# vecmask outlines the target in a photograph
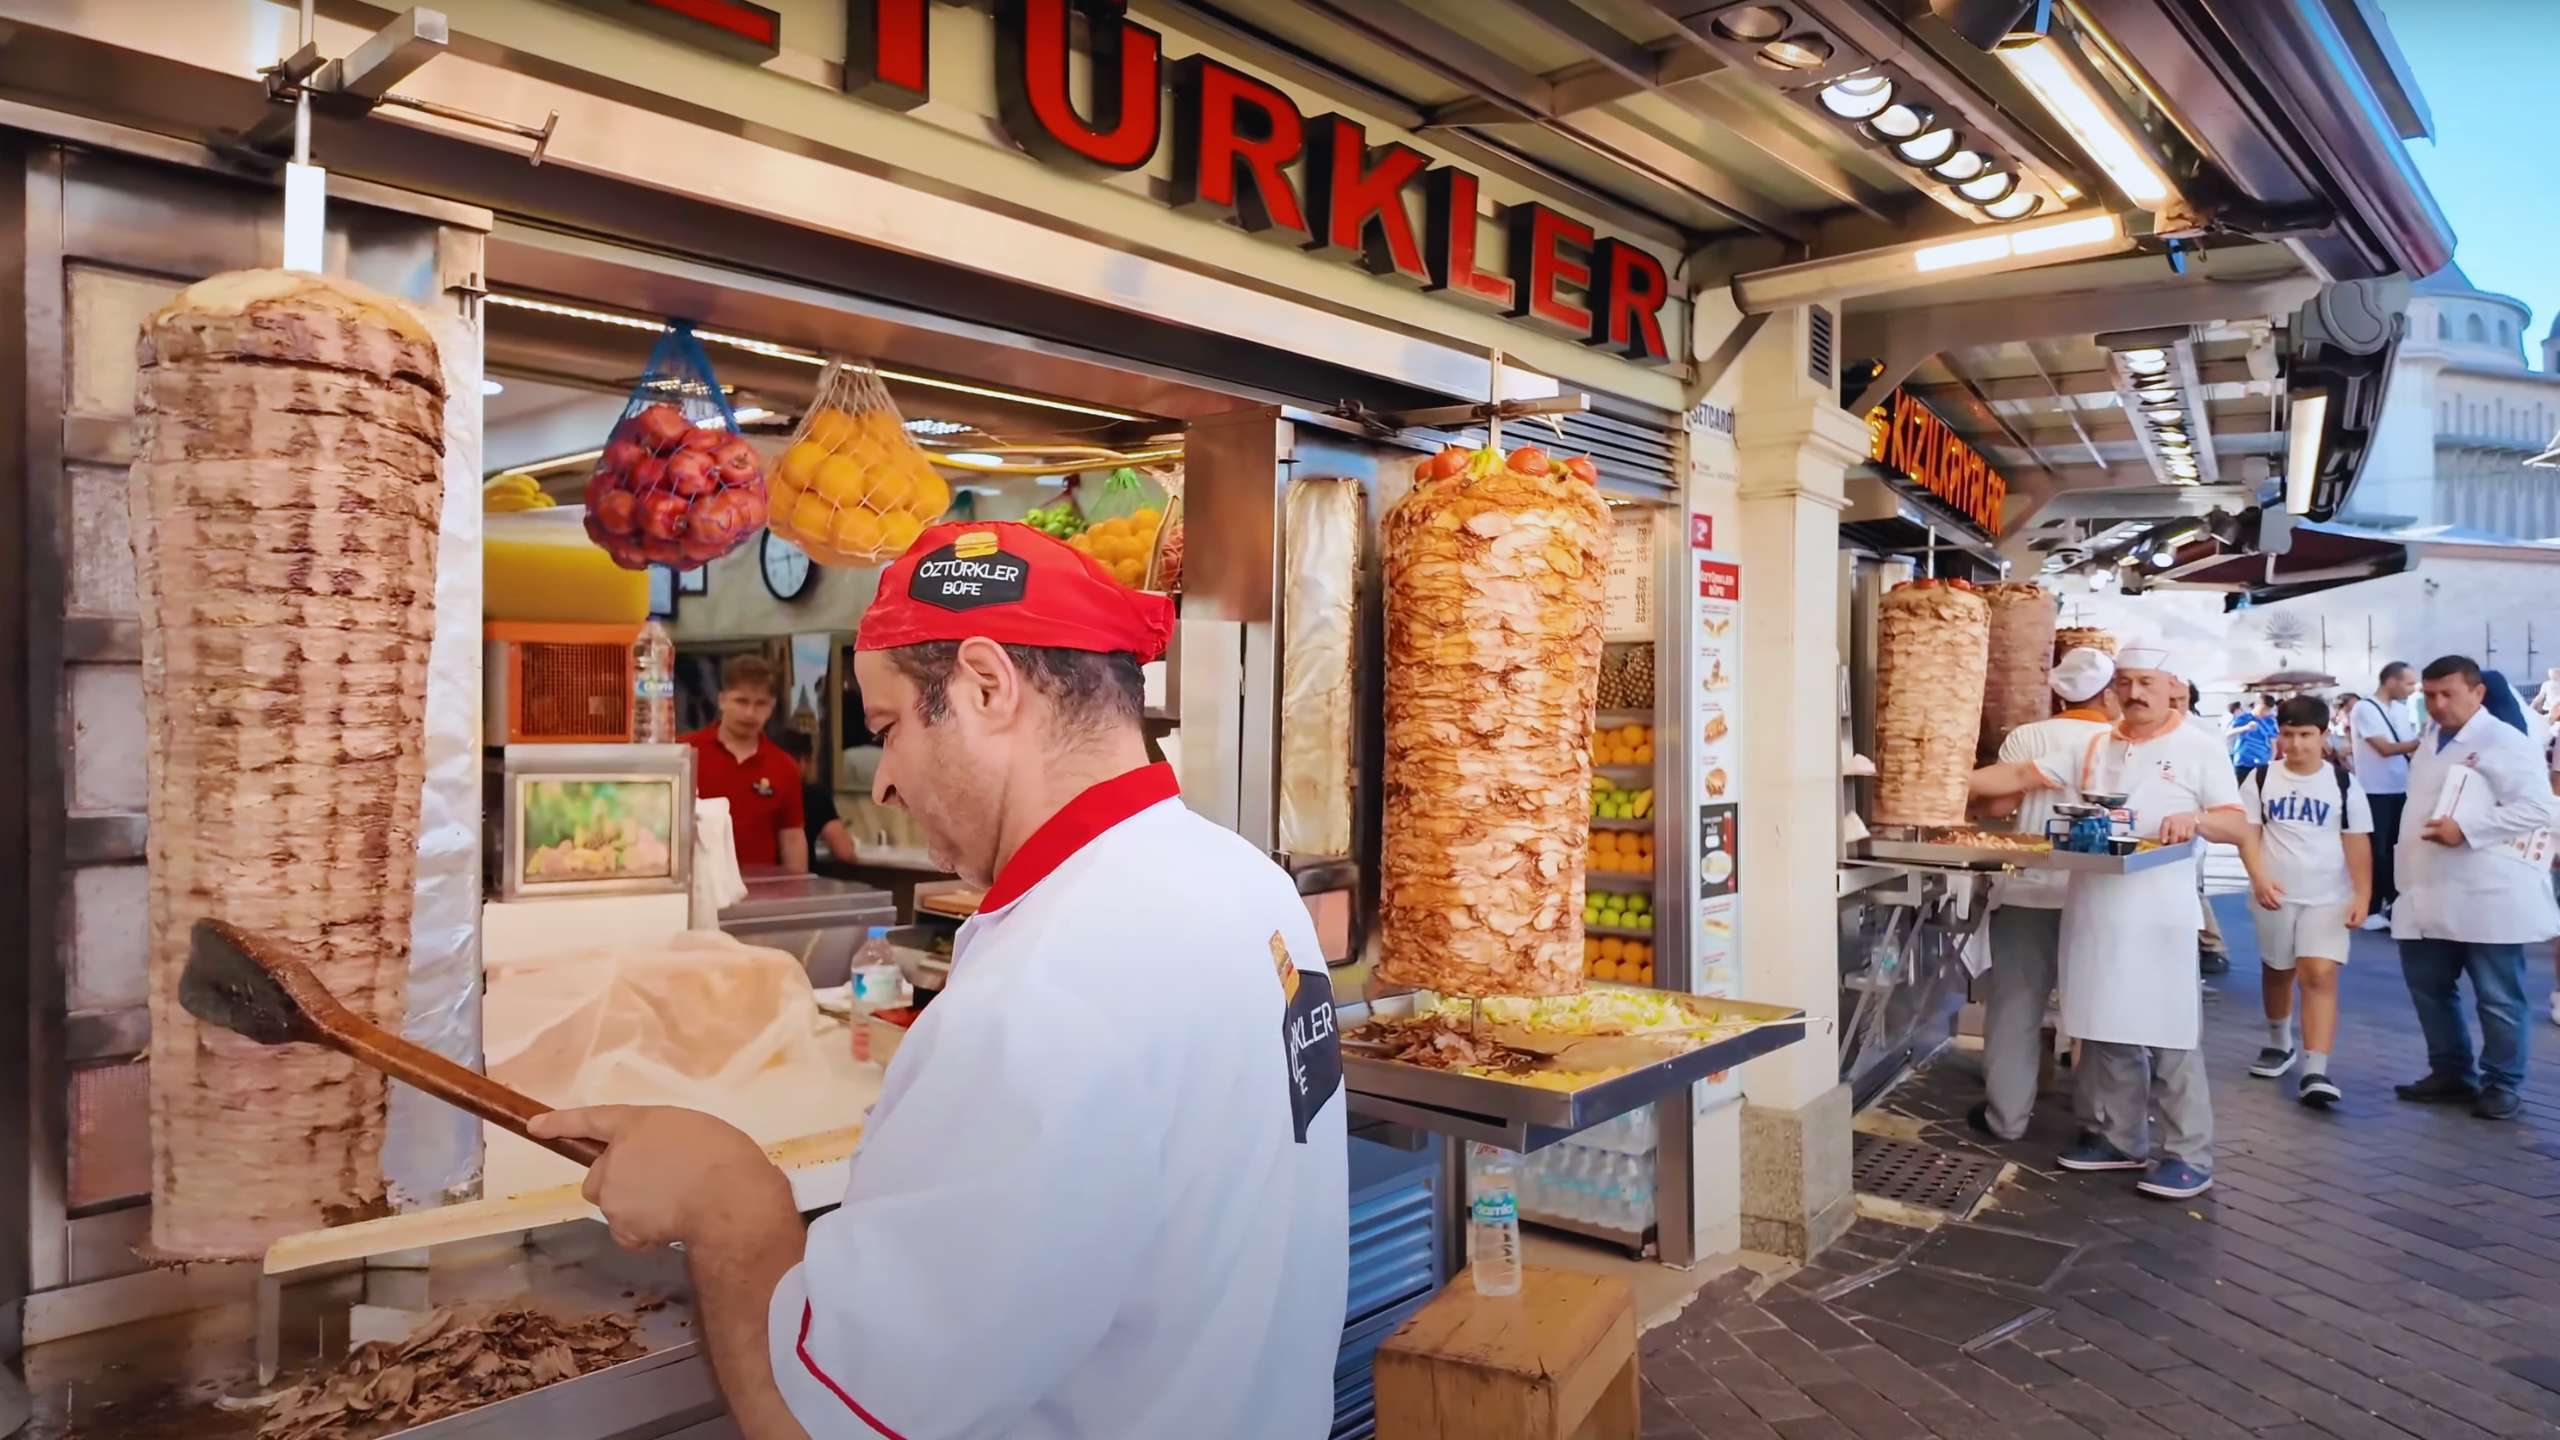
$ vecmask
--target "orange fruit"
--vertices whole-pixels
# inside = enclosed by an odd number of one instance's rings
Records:
[[[914,541],[923,527],[914,515],[905,510],[889,511],[880,517],[881,542],[888,549],[902,554]]]
[[[856,554],[866,555],[882,550],[884,537],[880,516],[858,505],[852,505],[839,510],[834,517],[830,535],[831,542],[837,549]]]
[[[1068,538],[1065,543],[1072,549],[1082,554],[1090,556],[1094,555],[1093,544],[1087,535],[1080,533]]]
[[[1141,560],[1125,558],[1115,562],[1112,567],[1115,578],[1124,585],[1133,588],[1140,586],[1145,579],[1146,567]]]
[[[893,460],[871,469],[862,498],[875,510],[884,512],[901,508],[914,490],[908,462]]]
[[[1613,964],[1625,958],[1626,950],[1626,941],[1615,936],[1602,938],[1599,942],[1598,951],[1600,960]]]
[[[811,482],[828,454],[827,447],[811,441],[803,441],[792,446],[786,452],[777,473],[777,478],[788,481],[795,487],[806,488]]]
[[[1613,981],[1619,979],[1619,967],[1616,961],[1604,958],[1594,963],[1590,970],[1593,978],[1604,981]]]
[[[771,516],[788,518],[804,492],[802,486],[778,474],[768,485],[768,512]]]
[[[843,448],[856,434],[856,422],[842,411],[829,406],[816,412],[809,421],[805,443],[814,443],[824,451],[833,451]]]
[[[829,500],[818,493],[803,493],[797,499],[790,513],[789,524],[791,530],[821,545],[826,544],[837,507]]]
[[[1140,535],[1151,535],[1159,528],[1162,518],[1161,512],[1153,507],[1141,507],[1128,516],[1131,529]]]
[[[818,467],[811,490],[839,506],[857,506],[865,493],[865,474],[860,465],[846,455],[830,455]]]
[[[940,476],[927,467],[916,478],[913,491],[905,507],[923,522],[930,523],[949,509],[952,497],[949,487]]]

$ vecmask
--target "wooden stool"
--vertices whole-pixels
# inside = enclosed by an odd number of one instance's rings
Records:
[[[1518,1295],[1481,1297],[1464,1270],[1382,1344],[1375,1358],[1376,1433],[1380,1440],[1634,1440],[1638,1433],[1637,1333],[1630,1286],[1621,1278],[1526,1266]]]

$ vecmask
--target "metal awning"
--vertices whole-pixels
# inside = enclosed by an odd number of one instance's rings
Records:
[[[2408,570],[2411,562],[2409,544],[2386,533],[2349,526],[2305,522],[2292,526],[2290,548],[2279,554],[2208,554],[2193,562],[2183,562],[2147,582],[2151,588],[2221,591],[2249,605],[2285,599]]]

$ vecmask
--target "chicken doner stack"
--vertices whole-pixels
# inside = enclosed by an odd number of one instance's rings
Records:
[[[1447,450],[1417,467],[1415,485],[1382,522],[1386,618],[1384,812],[1379,980],[1463,996],[1566,994],[1582,989],[1582,911],[1588,838],[1590,737],[1600,661],[1608,519],[1584,459],[1557,468],[1541,450]]]
[[[1918,580],[1894,588],[1881,604],[1876,709],[1875,819],[1884,825],[1949,826],[1965,824],[1971,774],[1982,713],[1987,663],[1988,607],[1981,596],[1965,583]]]
[[[139,347],[137,450],[128,488],[140,587],[149,766],[148,824],[153,1195],[151,1250],[164,1259],[257,1256],[273,1238],[382,1211],[386,1083],[379,1074],[316,1046],[267,1047],[193,1019],[177,1001],[193,921],[208,914],[271,937],[309,960],[318,979],[350,1008],[396,1031],[404,1015],[444,437],[444,391],[436,345],[421,319],[396,302],[339,280],[278,270],[222,274],[191,287],[146,321]]]
[[[2051,669],[2055,659],[2054,638],[2058,608],[2054,593],[2032,583],[2002,583],[1981,591],[1988,607],[1988,654],[1985,691],[1976,761],[1990,764],[2008,733],[2021,724],[2045,718],[2052,714]]]

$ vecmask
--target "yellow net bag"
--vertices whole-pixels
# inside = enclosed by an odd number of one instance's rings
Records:
[[[868,567],[893,559],[951,506],[951,490],[904,428],[903,419],[874,368],[850,362],[831,362],[822,376],[815,400],[769,481],[769,527],[826,565]]]

